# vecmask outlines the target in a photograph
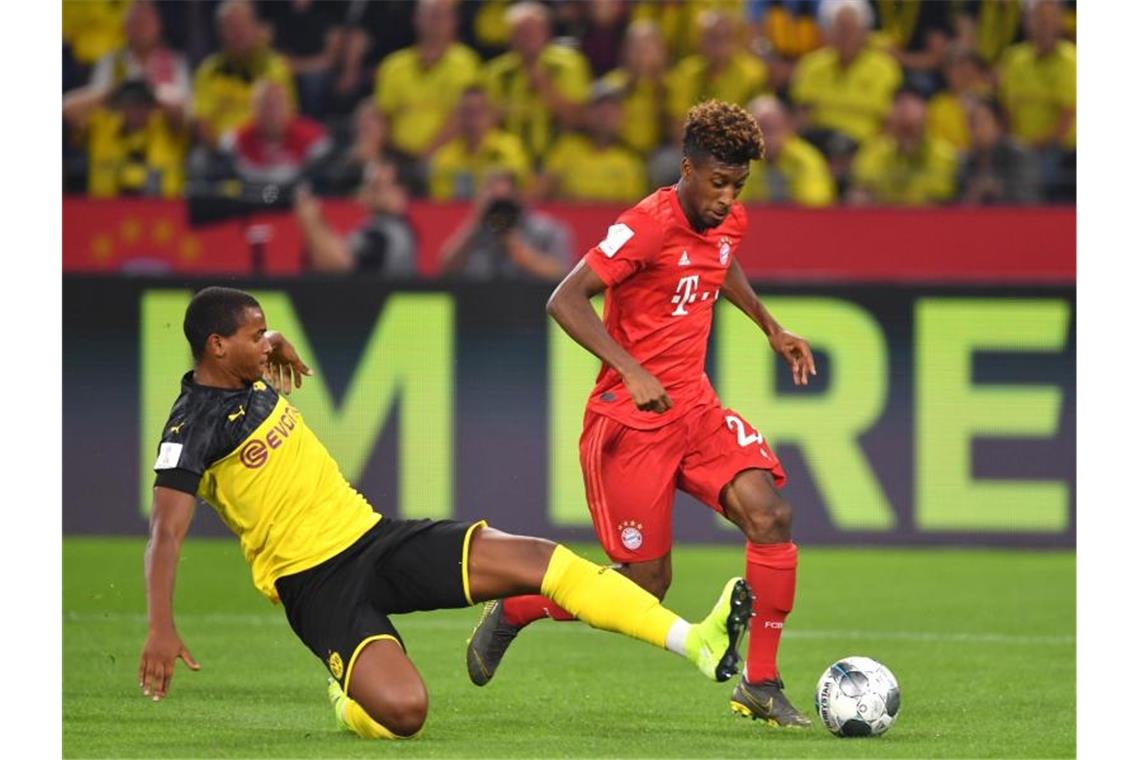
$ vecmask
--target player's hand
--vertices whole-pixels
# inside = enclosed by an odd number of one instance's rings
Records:
[[[292,344],[279,333],[273,332],[268,335],[272,349],[268,359],[268,378],[270,382],[277,391],[286,395],[290,394],[294,387],[301,388],[303,376],[312,376],[313,372],[300,358]]]
[[[769,343],[773,350],[782,357],[790,367],[795,385],[808,385],[809,375],[816,375],[814,360],[809,344],[801,337],[786,330],[781,329],[769,337]]]
[[[180,659],[193,671],[199,670],[200,666],[191,655],[174,629],[163,631],[151,631],[144,646],[140,660],[139,673],[139,685],[144,695],[158,701],[167,694],[173,674],[176,660]]]
[[[637,408],[642,411],[651,411],[657,413],[664,413],[674,405],[665,390],[657,378],[642,367],[639,366],[623,379]]]

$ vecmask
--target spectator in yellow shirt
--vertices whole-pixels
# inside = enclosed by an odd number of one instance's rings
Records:
[[[431,160],[429,172],[430,197],[437,200],[472,199],[488,171],[508,171],[514,176],[515,186],[522,188],[528,187],[531,179],[530,163],[522,143],[516,136],[497,128],[494,111],[484,88],[473,84],[462,95],[457,114],[459,134],[435,153]]]
[[[1011,47],[1003,57],[999,68],[1001,100],[1010,116],[1012,134],[1033,148],[1060,147],[1069,150],[1076,148],[1075,108],[1076,104],[1076,46],[1061,38],[1061,11],[1059,3],[1049,0],[1038,0],[1031,5],[1026,22],[1029,41]]]
[[[64,42],[68,44],[76,61],[85,66],[93,65],[103,56],[120,47],[123,42],[123,22],[130,4],[127,0],[65,0],[62,4],[62,30]]]
[[[125,44],[101,57],[95,66],[88,84],[64,95],[64,110],[96,108],[125,80],[145,81],[158,102],[173,123],[182,124],[189,112],[189,74],[185,58],[164,45],[160,17],[154,3],[147,0],[136,0],[130,4],[124,19]]]
[[[680,135],[688,108],[709,99],[716,99],[744,106],[766,88],[767,74],[765,63],[740,47],[738,22],[727,14],[708,10],[698,18],[701,31],[699,52],[680,61],[669,73],[667,80],[669,113],[673,121],[674,136]]]
[[[671,59],[678,60],[698,51],[700,46],[699,16],[706,11],[716,11],[726,14],[739,21],[745,21],[746,0],[638,0],[631,11],[631,19],[635,21],[644,20],[651,21],[658,26],[662,33]]]
[[[817,0],[751,0],[748,4],[751,43],[750,47],[763,56],[768,70],[768,88],[784,98],[797,61],[804,55],[820,47],[822,43],[822,35],[816,18]]]
[[[606,84],[621,91],[625,116],[621,128],[621,137],[627,146],[646,157],[659,147],[669,132],[669,119],[666,107],[665,74],[668,61],[663,38],[657,26],[651,21],[636,21],[627,28],[622,51],[622,66],[606,74],[602,79]]]
[[[183,190],[187,136],[181,125],[171,122],[159,107],[152,92],[144,81],[130,80],[121,84],[109,98],[106,106],[84,114],[72,125],[85,132],[88,149],[88,193],[91,197],[108,198],[121,196],[178,197]]]
[[[539,180],[537,194],[541,197],[586,201],[607,201],[631,203],[641,199],[647,193],[647,186],[644,161],[620,142],[619,135],[623,117],[621,92],[599,81],[594,88],[586,115],[584,134],[565,134],[558,139],[547,156],[543,173]]]
[[[216,14],[221,50],[203,60],[194,74],[193,109],[198,138],[211,148],[215,148],[221,135],[239,126],[252,116],[251,100],[254,82],[267,78],[282,85],[296,106],[296,96],[292,77],[287,60],[268,47],[266,30],[261,26],[251,3],[244,0],[227,0],[218,7]]]
[[[879,132],[884,119],[891,110],[892,95],[902,82],[902,72],[891,55],[872,48],[868,43],[868,34],[872,21],[872,11],[866,0],[835,0],[821,7],[821,26],[828,42],[825,46],[801,58],[794,73],[790,91],[791,100],[798,106],[797,121],[802,134],[830,155],[833,151],[827,148],[832,134],[837,133],[858,144]]]
[[[827,206],[835,201],[835,185],[825,158],[817,149],[794,132],[789,115],[781,102],[773,96],[759,96],[748,107],[761,130],[764,139],[765,155],[762,160],[754,163],[748,180],[740,196],[741,202],[788,203],[806,206]]]
[[[392,142],[395,148],[411,156],[422,157],[429,155],[455,135],[453,113],[466,87],[478,80],[481,61],[474,51],[456,41],[457,17],[453,0],[418,0],[414,18],[417,41],[415,45],[394,52],[382,60],[376,73],[375,94],[378,107],[388,118],[392,128]]]
[[[989,96],[989,86],[986,80],[985,62],[975,50],[953,45],[947,53],[943,74],[949,88],[935,94],[928,103],[928,130],[932,136],[938,137],[953,145],[960,153],[970,149],[970,131],[968,123],[968,112],[977,100]]]
[[[1025,25],[1029,41],[1011,47],[1003,56],[999,69],[999,96],[1010,118],[1012,135],[1038,152],[1048,197],[1052,200],[1075,198],[1076,102],[1076,46],[1061,37],[1064,18],[1060,4],[1054,0],[1036,0],[1028,5]]]
[[[491,60],[484,68],[485,83],[493,101],[501,110],[504,128],[521,139],[529,155],[538,160],[542,159],[560,130],[572,129],[578,125],[583,106],[589,96],[590,81],[588,61],[572,47],[551,43],[551,20],[549,8],[537,2],[521,2],[510,7],[505,14],[510,30],[510,51]]]
[[[937,204],[952,199],[956,189],[957,158],[953,147],[941,139],[928,136],[926,126],[926,108],[920,94],[905,87],[896,95],[886,132],[865,141],[855,157],[852,170],[853,184],[847,197],[854,204],[867,204],[913,206]]]

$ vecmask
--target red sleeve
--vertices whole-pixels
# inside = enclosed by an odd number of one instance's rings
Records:
[[[609,227],[605,238],[584,255],[588,265],[608,286],[614,286],[649,265],[661,251],[663,237],[660,224],[651,217],[635,210],[630,210],[621,215],[615,223]]]

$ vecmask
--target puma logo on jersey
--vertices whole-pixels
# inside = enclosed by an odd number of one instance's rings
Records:
[[[680,258],[678,262],[678,266],[691,266],[691,261],[686,250],[682,252],[682,253]]]
[[[169,432],[173,434],[179,434],[182,427],[183,427],[185,423],[184,421],[170,427]]]
[[[228,420],[232,422],[245,415],[244,405],[239,405],[239,409],[235,412],[227,415]]]

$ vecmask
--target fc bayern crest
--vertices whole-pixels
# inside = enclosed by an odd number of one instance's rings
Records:
[[[730,252],[730,244],[727,238],[721,236],[719,243],[719,260],[722,267],[727,265]]]
[[[627,550],[634,551],[640,548],[643,542],[643,536],[641,530],[642,524],[631,521],[625,521],[618,525],[622,544]]]

